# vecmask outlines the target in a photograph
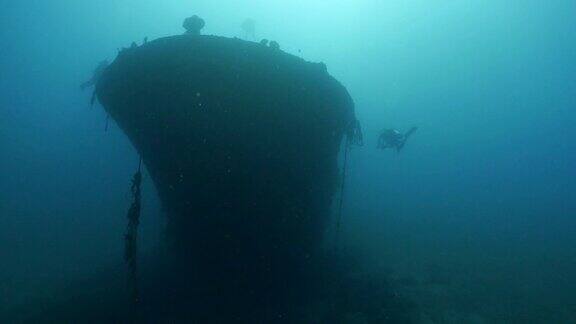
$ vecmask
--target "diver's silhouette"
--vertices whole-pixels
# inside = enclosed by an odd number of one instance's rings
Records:
[[[382,131],[378,139],[378,143],[377,148],[382,149],[393,148],[399,153],[404,146],[407,140],[418,128],[417,127],[413,127],[404,134],[395,129],[386,129]]]

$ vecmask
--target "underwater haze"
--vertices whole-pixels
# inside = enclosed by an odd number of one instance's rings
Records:
[[[356,115],[363,128],[364,146],[351,148],[347,160],[338,250],[356,259],[355,273],[386,278],[392,293],[410,302],[408,318],[415,323],[576,323],[576,110],[576,2],[572,0],[471,0],[467,1],[431,0],[170,0],[30,1],[0,0],[0,302],[0,322],[18,322],[22,313],[41,313],[46,304],[62,302],[62,291],[76,290],[97,278],[125,279],[123,254],[126,213],[130,204],[130,180],[138,165],[138,154],[125,134],[98,104],[90,105],[92,90],[80,91],[80,84],[90,78],[99,61],[115,61],[119,47],[183,33],[182,20],[195,14],[207,21],[203,33],[258,42],[262,39],[276,40],[283,51],[313,62],[325,62],[329,73],[346,87],[354,101]],[[153,254],[164,238],[165,212],[150,176],[144,172],[140,254]],[[377,149],[379,133],[385,129],[406,130],[419,127],[400,152]],[[342,323],[371,323],[363,314],[349,314]],[[255,20],[255,36],[244,34],[241,25],[248,18]],[[333,245],[333,229],[325,239]]]

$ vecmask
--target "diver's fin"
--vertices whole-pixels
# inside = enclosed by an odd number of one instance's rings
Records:
[[[407,140],[409,136],[410,136],[419,128],[417,127],[413,127],[407,132],[406,132],[402,141],[402,143],[397,146],[396,147],[397,152],[399,153],[402,149],[406,143]]]
[[[413,127],[409,130],[408,130],[404,136],[405,140],[415,132],[418,128],[419,127]]]

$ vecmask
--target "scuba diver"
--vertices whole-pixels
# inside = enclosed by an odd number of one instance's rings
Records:
[[[87,88],[96,84],[109,64],[110,63],[106,60],[102,60],[95,69],[91,78],[87,81],[81,84],[80,88],[83,90]]]
[[[418,128],[417,127],[413,127],[404,134],[395,129],[385,129],[380,135],[378,139],[378,143],[377,148],[382,149],[393,148],[399,153],[404,146],[407,140]]]

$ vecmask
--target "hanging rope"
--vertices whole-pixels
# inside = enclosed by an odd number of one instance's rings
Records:
[[[348,153],[350,149],[350,145],[347,143],[345,144],[344,153],[344,158],[342,174],[340,193],[339,205],[337,222],[336,227],[336,246],[338,246],[340,233],[341,224],[343,215],[342,210],[343,212],[343,206],[345,187],[346,172],[347,168]]]
[[[91,107],[93,107],[95,103],[97,98],[97,94],[96,90],[94,90],[91,97],[90,103]]]
[[[108,114],[106,115],[105,126],[105,131],[106,133],[109,127],[109,123],[110,115]]]
[[[125,241],[125,250],[124,259],[128,267],[128,288],[129,288],[132,305],[135,306],[139,301],[139,293],[137,281],[137,249],[138,227],[140,218],[141,206],[141,189],[142,175],[141,171],[142,165],[142,158],[140,158],[137,172],[133,176],[131,185],[132,203],[127,213],[128,223],[124,237]]]
[[[363,146],[363,137],[360,124],[358,120],[354,119],[347,127],[345,147],[344,148],[344,157],[341,183],[339,205],[337,222],[336,227],[336,249],[339,245],[339,239],[341,230],[341,226],[343,215],[343,206],[345,191],[345,186],[346,174],[348,162],[348,156],[352,146],[354,145],[359,146]]]

